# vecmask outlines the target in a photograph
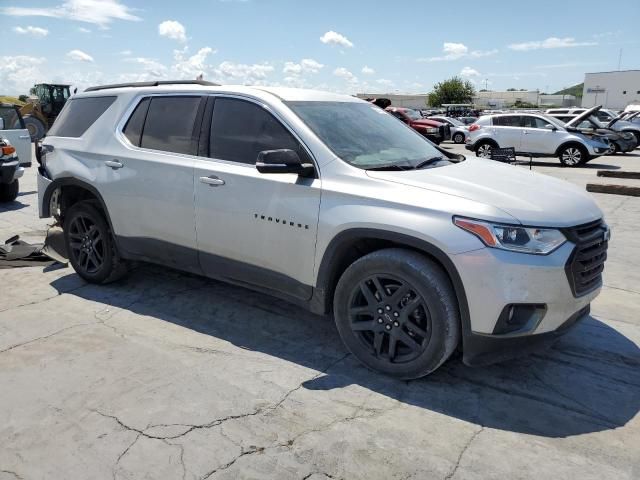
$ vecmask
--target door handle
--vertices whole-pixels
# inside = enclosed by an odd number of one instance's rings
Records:
[[[118,169],[123,167],[124,166],[120,161],[116,160],[108,160],[104,162],[105,165],[113,169]]]
[[[18,137],[21,139],[29,139],[31,138],[30,135],[22,135]]]
[[[529,132],[525,130],[524,132],[523,130],[523,134],[525,135],[528,135],[529,133]]]
[[[200,182],[213,186],[220,186],[225,184],[225,181],[214,175],[206,177],[205,176],[201,177],[200,178]]]

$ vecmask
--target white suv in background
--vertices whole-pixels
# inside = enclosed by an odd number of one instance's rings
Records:
[[[602,213],[588,193],[561,180],[482,159],[468,159],[441,149],[379,107],[354,97],[299,89],[215,85],[204,82],[152,82],[94,88],[70,98],[39,149],[38,189],[40,215],[61,220],[71,265],[82,278],[93,283],[111,282],[126,273],[128,260],[144,260],[234,283],[291,301],[320,314],[333,314],[340,336],[349,350],[368,367],[401,378],[415,378],[433,372],[460,345],[465,363],[476,365],[504,359],[551,341],[589,313],[589,304],[600,292],[609,234]]]
[[[567,130],[562,122],[545,114],[534,114],[514,113],[482,116],[473,124],[469,126],[469,134],[464,148],[474,151],[478,157],[490,158],[492,148],[514,148],[517,154],[530,155],[537,157],[558,157],[562,165],[574,167],[585,164],[589,160],[605,154],[611,149],[605,137],[588,137],[580,133]]]

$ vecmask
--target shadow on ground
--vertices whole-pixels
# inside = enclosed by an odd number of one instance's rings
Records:
[[[14,201],[12,202],[4,203],[0,204],[0,213],[3,212],[14,211],[22,209],[31,206],[28,204],[26,204],[19,201]]]
[[[175,324],[231,343],[243,349],[260,352],[319,371],[327,370],[325,375],[304,383],[302,387],[311,390],[329,390],[355,384],[408,405],[496,429],[552,437],[564,437],[619,428],[634,418],[640,407],[640,351],[637,345],[613,328],[592,317],[585,320],[550,349],[531,356],[489,367],[471,368],[463,365],[459,358],[454,358],[429,377],[409,382],[398,381],[367,370],[351,357],[328,368],[346,353],[331,319],[316,316],[285,302],[238,287],[157,267],[142,265],[121,282],[105,286],[86,285],[69,293],[92,301]],[[74,282],[75,275],[71,274],[51,283],[64,294]]]

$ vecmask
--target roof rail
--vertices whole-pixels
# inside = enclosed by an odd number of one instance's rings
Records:
[[[138,82],[104,85],[96,86],[85,89],[85,92],[98,91],[108,89],[128,87],[147,87],[167,85],[192,85],[215,86],[220,86],[220,84],[215,83],[202,80],[169,80],[165,81],[158,81]]]

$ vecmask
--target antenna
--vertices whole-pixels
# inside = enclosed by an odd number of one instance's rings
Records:
[[[618,67],[618,71],[620,71],[621,67],[622,52],[622,48],[620,48],[619,52]]]

